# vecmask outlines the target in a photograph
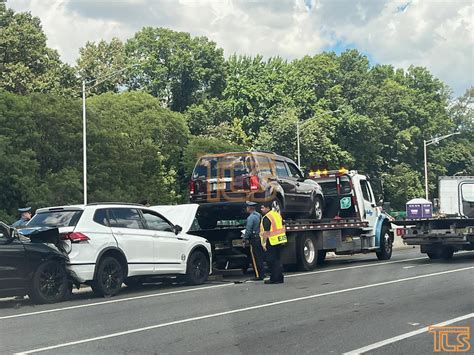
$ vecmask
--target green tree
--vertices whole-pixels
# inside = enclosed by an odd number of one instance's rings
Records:
[[[76,70],[80,75],[82,80],[87,82],[94,81],[95,86],[91,88],[88,92],[96,94],[104,93],[110,91],[118,93],[120,86],[124,84],[127,73],[125,72],[111,76],[111,74],[123,69],[127,68],[128,62],[126,57],[124,44],[118,38],[114,38],[109,42],[102,40],[97,43],[93,42],[87,42],[85,46],[79,49],[80,56],[77,60],[76,66]],[[100,80],[106,78],[108,79],[101,82]]]
[[[72,94],[76,81],[73,70],[69,65],[62,63],[57,52],[46,45],[46,37],[43,32],[39,18],[33,16],[29,13],[16,13],[10,9],[0,8],[0,88],[16,93],[23,94],[34,92],[54,92],[64,94]]]
[[[207,98],[220,96],[225,84],[225,63],[222,49],[216,47],[215,43],[210,41],[205,37],[191,37],[189,33],[178,32],[163,28],[145,27],[126,43],[126,52],[131,62],[140,65],[129,75],[128,86],[132,89],[142,89],[160,99],[162,103],[174,111],[183,112],[191,104],[201,102]]]

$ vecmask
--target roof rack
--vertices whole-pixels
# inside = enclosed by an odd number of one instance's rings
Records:
[[[138,203],[120,202],[93,202],[95,203],[90,203],[86,204],[89,206],[102,205],[120,205],[141,206],[145,206],[143,205]]]

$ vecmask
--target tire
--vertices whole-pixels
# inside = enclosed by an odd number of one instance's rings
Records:
[[[283,213],[283,204],[280,198],[276,198],[276,199],[272,201],[272,209],[273,209],[282,215]]]
[[[427,254],[430,259],[437,260],[441,259],[448,260],[452,258],[454,253],[453,249],[449,247],[443,247],[430,252],[427,252]]]
[[[318,258],[318,251],[316,247],[316,243],[314,237],[310,235],[304,235],[297,239],[296,248],[297,248],[296,253],[298,270],[303,271],[309,271],[315,268],[317,264]]]
[[[51,260],[43,263],[38,267],[33,276],[29,294],[29,297],[36,303],[40,303],[42,304],[59,302],[65,300],[69,293],[71,285],[68,279],[67,273],[64,265],[60,262]]]
[[[203,252],[199,251],[194,251],[189,258],[187,263],[186,278],[186,283],[192,285],[197,285],[202,284],[206,282],[208,278],[210,269],[209,261],[207,257]]]
[[[139,277],[129,277],[124,280],[125,285],[129,288],[138,288],[142,286],[144,281],[143,278]]]
[[[198,223],[201,229],[214,229],[217,225],[218,220],[214,218],[206,216],[198,216],[197,219],[198,219]]]
[[[322,265],[324,264],[327,252],[324,250],[318,250],[317,255],[317,265]]]
[[[310,218],[314,219],[318,221],[322,220],[323,216],[323,202],[320,196],[316,196],[313,202],[312,203],[312,207],[310,213]]]
[[[93,291],[96,296],[103,297],[110,297],[115,295],[121,290],[122,284],[124,280],[124,276],[123,269],[120,263],[116,258],[112,257],[104,257],[100,262],[97,270],[96,275],[91,285]]]
[[[389,228],[386,226],[382,226],[381,232],[380,245],[380,251],[376,253],[378,260],[389,260],[391,257],[393,249],[392,240],[392,239],[390,235]]]

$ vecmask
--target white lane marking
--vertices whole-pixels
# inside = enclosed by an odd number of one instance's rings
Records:
[[[404,269],[410,269],[416,267],[412,265],[410,266],[406,266],[402,268]]]
[[[409,325],[416,326],[420,325],[420,323],[414,323],[408,322]]]
[[[50,346],[16,353],[17,354],[26,354],[45,351],[97,341],[141,332],[165,327],[185,323],[233,314],[269,307],[312,299],[330,295],[345,293],[365,289],[388,285],[403,282],[453,273],[469,270],[473,270],[474,266],[452,270],[410,277],[361,286],[340,290],[317,294],[274,302],[216,313],[195,317],[144,327],[110,334],[107,335],[94,337]]]
[[[375,343],[349,352],[344,353],[344,355],[351,355],[362,354],[369,351],[403,340],[426,332],[429,330],[429,327],[425,327],[414,331],[410,332]],[[444,326],[459,322],[474,317],[474,312],[469,314],[452,319],[433,325],[437,327]]]
[[[426,257],[419,257],[415,258],[405,259],[400,260],[385,262],[381,262],[377,263],[360,265],[345,267],[336,268],[327,270],[321,270],[317,271],[300,273],[288,275],[285,275],[285,278],[305,276],[323,273],[333,272],[342,270],[346,270],[362,268],[381,266],[399,263],[410,261],[426,259],[429,259]]]
[[[10,319],[36,315],[77,309],[117,303],[126,301],[130,301],[143,299],[162,296],[197,291],[203,290],[205,289],[229,286],[233,286],[233,283],[213,286],[208,286],[197,288],[182,290],[161,293],[148,295],[137,296],[113,300],[85,304],[81,305],[65,307],[33,312],[4,316],[0,316],[0,320]],[[333,269],[302,273],[287,275],[284,276],[287,278],[294,277],[324,273],[347,270],[361,268],[385,265],[390,264],[423,259],[427,259],[427,257],[420,257],[416,258],[413,258],[374,264],[368,264],[346,267],[342,267]],[[248,281],[245,283],[253,283],[253,281]]]
[[[0,320],[10,319],[36,315],[43,314],[52,313],[62,311],[71,310],[90,307],[118,303],[128,301],[144,299],[176,294],[186,293],[204,290],[225,287],[231,286],[234,284],[230,283],[228,284],[222,284],[211,286],[207,286],[195,288],[188,288],[188,289],[144,295],[131,297],[112,300],[79,305],[60,308],[51,309],[40,311],[4,316],[0,317]]]

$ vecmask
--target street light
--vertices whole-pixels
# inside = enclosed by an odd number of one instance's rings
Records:
[[[299,121],[299,117],[297,120],[297,154],[298,166],[301,167],[300,158],[300,136]],[[321,115],[329,113],[336,113],[340,111],[341,110],[337,109],[333,111],[328,111],[321,113]]]
[[[449,134],[442,136],[433,138],[429,140],[424,140],[424,165],[425,195],[426,200],[430,199],[429,198],[428,191],[428,178],[427,157],[427,146],[431,145],[432,144],[436,144],[440,142],[440,141],[450,137],[454,135],[460,134],[460,132],[457,132]]]
[[[116,71],[110,74],[102,79],[94,79],[87,81],[83,80],[82,83],[83,119],[83,188],[84,192],[83,195],[84,201],[84,205],[87,205],[87,152],[86,123],[86,85],[95,82],[95,84],[87,88],[91,89],[122,72],[129,69],[133,67],[139,66],[139,64],[134,64],[124,68]]]

